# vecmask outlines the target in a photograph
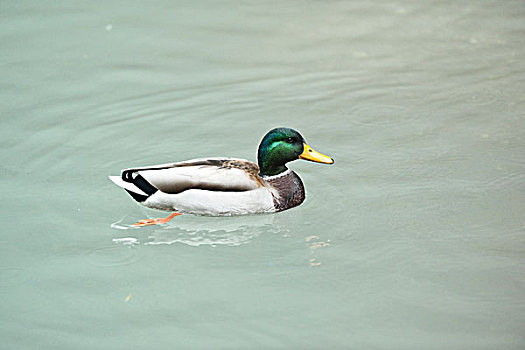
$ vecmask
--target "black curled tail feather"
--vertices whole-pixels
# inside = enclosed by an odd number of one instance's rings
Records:
[[[142,191],[147,194],[147,196],[140,194],[136,193],[126,189],[126,190],[135,200],[139,202],[143,202],[156,192],[159,190],[152,185],[143,177],[137,173],[133,178],[134,170],[125,170],[122,174],[122,179],[125,181],[133,184]]]
[[[133,170],[124,170],[122,173],[122,179],[127,182],[133,183]]]

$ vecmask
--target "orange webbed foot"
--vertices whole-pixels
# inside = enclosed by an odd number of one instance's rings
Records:
[[[181,213],[174,212],[164,218],[150,219],[146,219],[140,220],[136,223],[131,226],[139,227],[151,225],[161,224],[169,222],[172,218],[176,216],[181,215]]]

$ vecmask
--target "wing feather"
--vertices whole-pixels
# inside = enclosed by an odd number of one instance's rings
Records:
[[[257,174],[259,169],[255,163],[243,159],[223,158],[204,158],[202,159],[194,159],[182,162],[137,168],[125,169],[122,174],[123,178],[130,177],[134,173],[138,173],[152,185],[156,188],[165,193],[172,194],[179,193],[191,189],[202,189],[206,190],[227,192],[234,191],[236,192],[254,190],[262,186],[261,181]]]

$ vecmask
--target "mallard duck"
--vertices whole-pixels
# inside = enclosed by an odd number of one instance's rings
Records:
[[[248,160],[218,157],[194,159],[175,163],[127,169],[122,170],[121,176],[109,176],[114,183],[123,188],[138,202],[146,207],[174,212],[168,218],[140,221],[135,225],[146,225],[166,222],[173,217],[182,213],[217,216],[275,212],[286,210],[301,204],[305,198],[305,191],[303,183],[297,174],[286,167],[286,163],[299,159],[328,164],[334,164],[334,159],[315,151],[307,144],[299,132],[289,128],[276,128],[269,131],[262,140],[258,149],[258,165]]]

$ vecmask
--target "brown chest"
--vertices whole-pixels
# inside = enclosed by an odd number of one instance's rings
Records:
[[[299,205],[305,200],[305,190],[302,182],[298,175],[291,170],[288,174],[278,177],[265,180],[276,190],[274,196],[274,205],[277,211],[282,211]]]

